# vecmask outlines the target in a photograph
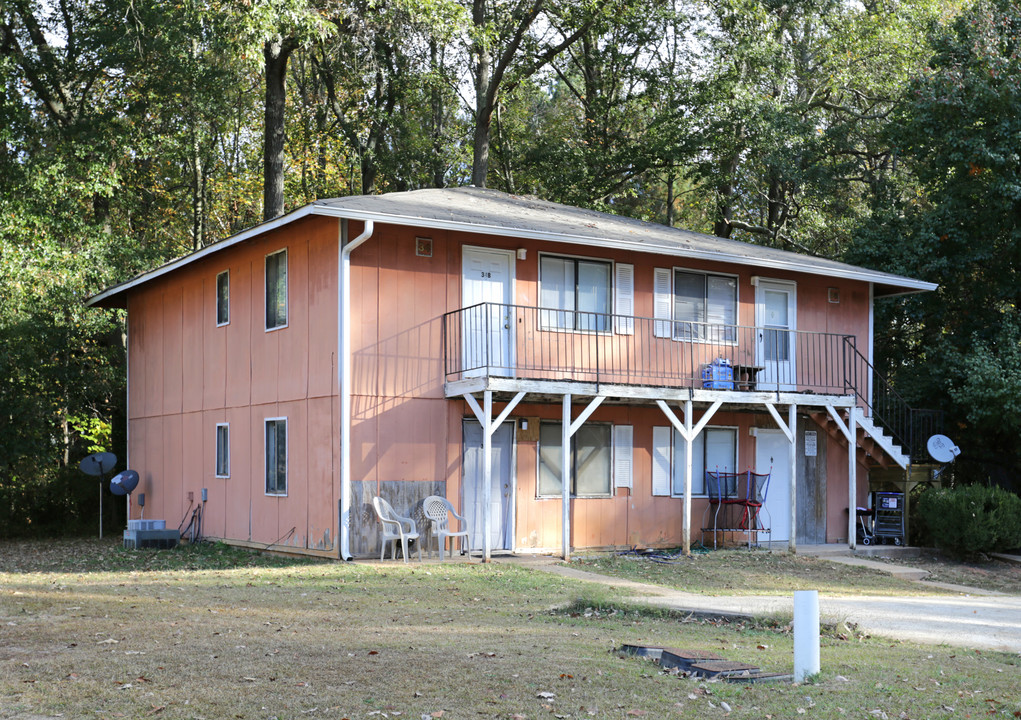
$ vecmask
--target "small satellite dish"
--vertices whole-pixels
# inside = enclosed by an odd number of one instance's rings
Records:
[[[133,470],[125,470],[112,478],[110,484],[110,491],[115,495],[122,496],[129,495],[137,487],[139,480],[139,476],[137,472]]]
[[[961,452],[960,448],[953,443],[947,436],[938,434],[930,437],[927,442],[927,449],[931,457],[938,462],[943,463],[951,463]]]
[[[89,455],[81,461],[79,467],[85,473],[92,476],[100,476],[104,475],[113,469],[117,462],[116,454],[106,452],[101,452]]]

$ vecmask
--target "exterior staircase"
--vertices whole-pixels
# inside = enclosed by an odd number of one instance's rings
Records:
[[[859,462],[868,467],[878,467],[888,468],[895,464],[904,470],[912,462],[909,456],[890,434],[871,417],[865,415],[864,408],[855,407],[851,409],[855,416],[857,453]],[[846,439],[831,416],[825,412],[810,413],[813,420],[832,437],[846,445]],[[846,424],[848,418],[845,412],[841,417]]]

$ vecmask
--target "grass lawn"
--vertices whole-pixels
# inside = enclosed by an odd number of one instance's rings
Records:
[[[655,664],[614,654],[621,644],[653,644],[718,652],[728,659],[752,661],[767,670],[790,671],[793,643],[785,629],[692,621],[628,606],[611,591],[515,565],[298,562],[257,556],[219,546],[130,552],[118,549],[115,541],[0,543],[0,718],[381,718],[662,718],[726,717],[749,718],[919,718],[1019,714],[1019,656],[858,638],[823,637],[821,674],[810,683],[745,685],[690,680],[661,673]]]

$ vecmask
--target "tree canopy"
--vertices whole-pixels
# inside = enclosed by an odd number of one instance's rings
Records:
[[[1021,135],[1018,46],[1020,7],[1012,0],[891,0],[879,2],[740,0],[257,0],[237,4],[218,0],[9,0],[0,6],[0,507],[0,527],[25,529],[39,513],[31,510],[33,490],[64,481],[88,448],[115,446],[124,432],[122,318],[116,313],[84,310],[82,301],[100,288],[316,198],[473,183],[909,274],[940,283],[940,291],[885,303],[878,316],[879,366],[909,400],[943,409],[958,442],[974,456],[1016,475],[1017,398],[1021,397],[1021,319],[1017,314]]]

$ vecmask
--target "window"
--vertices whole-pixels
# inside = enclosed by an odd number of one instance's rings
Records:
[[[224,423],[216,424],[216,444],[215,477],[226,478],[230,476],[229,445],[229,424]]]
[[[737,428],[708,427],[694,441],[692,449],[693,456],[692,469],[692,495],[706,495],[705,477],[706,471],[735,473],[737,464]],[[672,486],[672,495],[683,496],[684,492],[685,466],[685,442],[680,434],[674,429],[673,438]]]
[[[719,275],[677,269],[673,271],[657,268],[655,275],[655,316],[657,320],[664,319],[673,320],[672,338],[679,340],[689,340],[726,343],[736,343],[737,303],[737,278],[733,276]],[[667,336],[667,323],[656,323],[655,336],[662,337]]]
[[[611,492],[611,426],[607,424],[587,423],[582,425],[571,439],[571,464],[572,494],[576,496],[608,496]],[[539,449],[539,470],[537,494],[541,496],[562,496],[561,468],[562,448],[562,424],[558,422],[542,422],[540,426]]]
[[[540,307],[547,309],[540,313],[541,328],[606,332],[609,328],[611,312],[611,262],[550,256],[540,256]]]
[[[229,271],[223,271],[216,276],[216,318],[217,326],[223,326],[229,324]]]
[[[266,302],[266,331],[287,326],[287,250],[285,249],[266,256],[265,260]]]
[[[265,420],[266,478],[266,494],[287,495],[287,418],[274,418]]]

